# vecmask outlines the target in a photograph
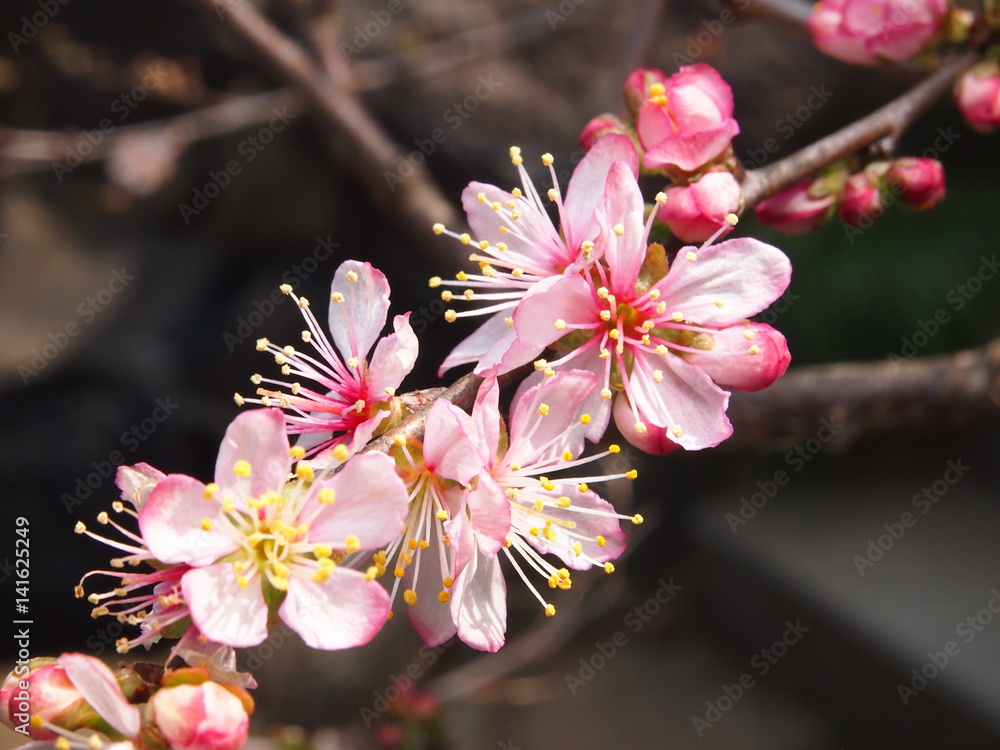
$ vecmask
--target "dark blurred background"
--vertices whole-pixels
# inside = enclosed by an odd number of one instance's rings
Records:
[[[0,16],[0,290],[0,462],[4,500],[0,543],[2,612],[13,613],[14,518],[30,520],[32,649],[38,655],[78,649],[112,658],[117,623],[93,619],[71,590],[84,571],[106,566],[112,551],[72,532],[118,498],[109,466],[144,461],[168,472],[210,477],[224,428],[237,412],[231,394],[252,391],[249,375],[275,367],[252,343],[260,336],[291,343],[302,326],[295,308],[269,303],[274,287],[295,278],[301,295],[324,300],[334,269],[347,257],[370,261],[389,277],[394,310],[425,320],[418,365],[404,386],[431,388],[438,363],[468,329],[446,324],[425,280],[464,267],[460,245],[415,234],[368,197],[347,156],[332,156],[324,123],[225,27],[226,4],[207,16],[188,3],[5,2]],[[541,623],[534,601],[512,580],[508,647],[486,658],[459,644],[430,652],[400,616],[370,646],[347,653],[313,653],[282,631],[241,657],[260,682],[255,730],[262,737],[283,725],[301,725],[324,748],[370,743],[364,727],[390,718],[381,704],[410,675],[442,697],[441,731],[453,747],[873,748],[1000,747],[1000,581],[997,431],[949,432],[930,428],[844,444],[836,424],[816,424],[807,441],[652,458],[625,453],[641,477],[610,497],[647,518],[616,575],[581,575],[556,604],[561,616]],[[515,185],[507,149],[520,144],[533,175],[547,183],[536,156],[549,150],[565,174],[581,156],[575,137],[590,116],[621,109],[620,83],[632,67],[709,62],[732,84],[741,131],[734,152],[752,168],[769,137],[781,144],[777,159],[880,106],[921,78],[916,70],[857,69],[820,56],[801,29],[756,15],[727,24],[722,2],[377,1],[339,3],[341,49],[367,108],[410,160],[423,162],[454,207],[469,180]],[[835,222],[806,237],[782,237],[746,217],[737,230],[784,248],[796,269],[789,293],[764,319],[787,334],[795,368],[813,364],[930,355],[984,345],[1000,333],[1000,278],[964,299],[955,292],[996,253],[997,141],[971,131],[945,100],[907,131],[896,154],[937,156],[945,165],[949,196],[936,210],[918,215],[894,206],[878,224],[854,237]],[[296,38],[315,9],[307,2],[273,0],[261,9]],[[183,116],[228,102],[235,108],[201,127],[191,143]],[[447,42],[477,29],[480,36],[450,65]],[[914,337],[943,309],[948,320],[930,335]],[[438,128],[447,136],[424,158],[417,155]],[[95,140],[105,157],[73,166]],[[818,107],[806,105],[815,89],[829,92]],[[52,159],[52,136],[65,139]]]

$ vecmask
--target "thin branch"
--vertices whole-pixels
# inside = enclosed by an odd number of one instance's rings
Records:
[[[887,135],[896,141],[907,127],[950,89],[955,79],[979,59],[978,53],[967,53],[949,63],[902,95],[867,116],[779,161],[747,173],[742,184],[745,209],[801,179],[810,175],[820,168],[856,152]]]
[[[385,216],[394,218],[429,254],[443,262],[452,262],[452,256],[443,257],[442,245],[434,240],[430,227],[435,221],[453,224],[459,222],[455,209],[444,197],[422,165],[412,165],[413,173],[391,186],[385,175],[395,174],[404,157],[395,144],[356,96],[346,90],[340,81],[335,80],[296,43],[281,32],[250,3],[240,3],[230,8],[223,23],[238,36],[282,79],[300,89],[307,97],[313,111],[329,129],[328,143],[338,158],[362,183],[369,197]],[[214,0],[191,0],[210,17],[216,17]]]
[[[846,363],[798,368],[789,372],[768,389],[755,393],[734,393],[728,414],[734,426],[734,435],[719,447],[735,449],[786,448],[815,437],[824,418],[839,426],[834,439],[838,447],[884,434],[936,434],[1000,426],[1000,338],[983,347],[951,354],[908,360],[902,357],[871,363]]]

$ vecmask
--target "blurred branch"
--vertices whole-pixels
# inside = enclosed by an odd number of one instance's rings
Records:
[[[819,169],[851,154],[886,136],[895,141],[911,123],[951,89],[953,81],[980,58],[977,53],[967,53],[949,63],[900,96],[869,115],[773,164],[747,172],[742,184],[745,210],[767,197],[810,175]]]
[[[305,95],[314,113],[328,128],[328,144],[337,159],[360,180],[373,203],[388,217],[396,221],[427,253],[443,262],[452,262],[451,254],[442,259],[442,246],[436,242],[430,228],[434,222],[457,223],[455,208],[443,196],[422,165],[413,165],[413,173],[392,189],[385,177],[386,173],[394,174],[404,156],[355,94],[348,92],[340,80],[336,80],[295,42],[280,31],[250,3],[242,2],[229,7],[223,24],[234,32],[266,64],[283,80],[301,90]],[[209,17],[217,18],[215,0],[191,0]]]
[[[801,30],[811,13],[812,3],[801,0],[752,0],[742,12],[749,17],[758,17],[779,22],[794,28]],[[737,10],[741,10],[740,5],[744,4],[731,0],[730,5],[735,5]]]
[[[908,360],[902,357],[871,363],[845,363],[805,367],[790,371],[769,388],[755,393],[733,393],[729,411],[735,434],[721,446],[737,449],[759,448],[768,444],[790,446],[815,437],[822,418],[843,426],[836,434],[835,444],[843,446],[860,440],[887,434],[911,434],[920,430],[939,436],[946,432],[1000,426],[1000,338],[983,347],[951,354]]]

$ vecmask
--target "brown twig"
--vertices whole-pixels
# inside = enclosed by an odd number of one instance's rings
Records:
[[[728,412],[735,429],[734,435],[720,447],[735,449],[786,448],[815,436],[823,418],[840,426],[835,439],[837,446],[892,433],[901,434],[953,432],[1000,425],[1000,338],[983,347],[951,354],[909,360],[899,357],[873,363],[844,363],[799,368],[788,373],[769,388],[756,393],[735,393]]]
[[[867,116],[779,161],[767,166],[747,172],[742,184],[745,210],[767,197],[812,174],[818,169],[858,151],[887,135],[896,141],[907,127],[951,88],[953,81],[980,57],[975,53],[967,53],[949,63],[902,95]]]

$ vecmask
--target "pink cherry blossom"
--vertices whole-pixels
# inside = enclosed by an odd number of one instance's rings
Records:
[[[734,136],[741,132],[733,116],[733,98],[731,89],[713,68],[704,63],[681,67],[678,72],[660,82],[646,70],[641,82],[646,86],[646,99],[638,110],[636,128],[639,140],[644,150],[643,164],[646,169],[664,169],[686,173],[696,171],[725,152]]]
[[[488,302],[487,306],[458,312],[449,309],[444,315],[449,322],[462,317],[490,315],[488,320],[454,349],[439,369],[439,374],[464,363],[477,362],[476,373],[503,372],[530,361],[534,355],[520,348],[510,320],[511,311],[530,289],[540,282],[589,265],[594,259],[592,252],[599,228],[594,213],[602,202],[608,171],[613,162],[623,162],[633,174],[638,174],[638,158],[630,137],[614,134],[601,138],[575,168],[563,200],[550,154],[543,155],[542,162],[549,167],[553,185],[546,195],[558,212],[559,228],[554,224],[542,198],[523,166],[520,148],[511,148],[511,160],[518,168],[523,188],[508,192],[495,186],[473,181],[463,192],[463,205],[473,234],[457,234],[438,224],[434,229],[439,234],[447,234],[477,249],[469,258],[480,264],[480,274],[459,273],[454,281],[433,277],[431,287],[446,286],[441,296],[446,302],[463,297],[467,300]]]
[[[614,164],[609,174],[602,220],[603,262],[591,274],[564,277],[532,290],[515,312],[515,328],[524,346],[555,346],[561,353],[560,359],[543,364],[548,370],[583,369],[598,373],[604,383],[598,394],[604,403],[594,407],[594,422],[602,431],[610,416],[613,388],[629,401],[635,431],[643,434],[650,425],[689,450],[713,446],[725,439],[733,430],[725,414],[730,394],[718,387],[705,369],[690,362],[687,355],[715,348],[714,334],[763,310],[786,289],[791,271],[788,259],[778,249],[747,237],[696,248],[682,248],[667,271],[662,249],[646,248],[650,222],[643,222],[644,205],[633,175]],[[761,349],[748,340],[744,354],[748,368]]]
[[[731,173],[723,171],[708,173],[688,185],[670,187],[665,190],[666,202],[659,208],[657,216],[669,226],[674,235],[686,242],[704,242],[722,229],[727,233],[732,227],[727,218],[740,210],[742,195],[739,184]]]
[[[872,65],[884,60],[898,62],[910,59],[921,53],[929,43],[945,29],[949,10],[949,0],[820,0],[813,8],[807,27],[812,34],[814,43],[821,51],[842,61],[864,65]]]
[[[955,86],[956,101],[963,116],[972,128],[983,133],[990,133],[1000,127],[1000,63],[991,59],[978,64],[962,74]]]
[[[755,208],[755,214],[758,221],[787,234],[802,234],[816,229],[827,221],[834,210],[837,197],[832,191],[818,196],[814,194],[814,181],[809,177],[762,201]]]
[[[278,616],[312,646],[329,650],[367,643],[381,627],[390,608],[387,594],[374,580],[374,569],[364,573],[340,565],[347,553],[381,547],[398,534],[407,508],[406,492],[387,455],[375,453],[354,456],[333,478],[319,479],[308,464],[299,460],[294,480],[286,485],[294,456],[301,458],[303,449],[289,449],[282,413],[270,408],[242,413],[230,424],[220,450],[213,483],[206,485],[186,475],[170,474],[157,484],[140,510],[139,525],[150,551],[163,563],[190,565],[180,584],[194,623],[207,638],[236,647],[256,645],[266,639],[269,606],[277,606]]]
[[[301,339],[315,350],[316,357],[291,346],[278,347],[263,337],[257,343],[258,350],[271,352],[285,377],[295,376],[319,385],[319,391],[298,381],[289,383],[255,374],[251,379],[258,387],[258,398],[235,397],[238,404],[252,403],[283,408],[286,412],[286,428],[290,435],[302,435],[300,442],[310,456],[317,455],[318,466],[329,461],[327,450],[343,442],[354,452],[369,441],[382,423],[393,411],[393,398],[404,377],[411,371],[417,357],[418,342],[408,321],[409,314],[396,316],[393,321],[394,333],[379,340],[389,309],[389,285],[384,275],[369,264],[348,260],[341,264],[333,278],[329,315],[329,326],[333,343],[326,337],[311,310],[308,299],[297,296],[286,283],[281,288],[300,308],[307,325]]]
[[[89,710],[84,697],[68,678],[63,668],[53,658],[37,658],[30,660],[20,673],[11,671],[0,687],[0,722],[12,729],[26,724],[31,716],[37,716],[46,723],[58,726],[74,726],[78,717]],[[45,727],[34,727],[29,724],[26,735],[38,740],[53,739],[58,735]],[[15,716],[22,717],[18,721]]]
[[[173,750],[239,750],[247,740],[249,718],[239,698],[215,682],[205,682],[197,685],[182,685],[164,688],[156,692],[149,703],[149,719],[156,727]]]
[[[578,138],[578,142],[582,148],[588,150],[594,147],[599,139],[611,134],[619,134],[628,135],[628,126],[620,118],[613,114],[606,113],[591,119],[583,128]]]
[[[572,583],[567,567],[582,571],[596,565],[613,572],[610,562],[624,551],[624,535],[619,526],[620,514],[587,487],[587,483],[622,478],[625,474],[596,477],[564,477],[549,481],[546,474],[576,467],[609,454],[605,452],[579,460],[584,444],[584,429],[589,417],[582,412],[589,392],[600,386],[599,378],[591,372],[571,371],[544,378],[540,384],[520,389],[511,406],[509,439],[505,439],[498,404],[499,389],[495,378],[488,378],[481,387],[472,414],[489,461],[474,488],[467,492],[468,503],[478,507],[503,506],[508,512],[497,520],[505,526],[501,545],[459,515],[449,523],[449,532],[458,548],[457,573],[450,595],[451,613],[461,640],[480,650],[496,651],[503,645],[506,626],[506,586],[500,568],[499,551],[506,557],[549,615],[556,611],[531,582],[524,568],[540,573],[550,588],[568,589]],[[543,557],[546,553],[557,556],[566,567],[557,567]]]

